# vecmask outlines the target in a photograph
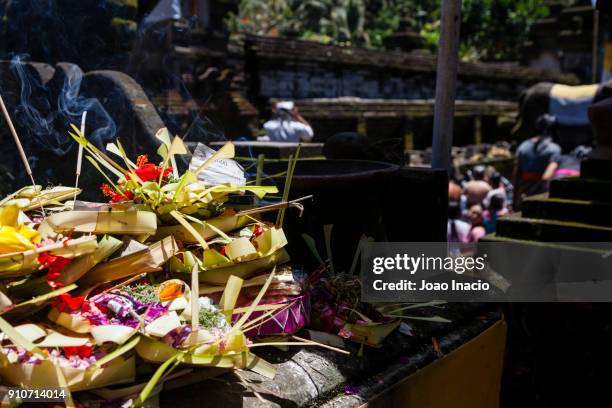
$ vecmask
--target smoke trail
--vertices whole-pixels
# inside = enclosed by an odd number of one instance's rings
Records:
[[[29,130],[31,136],[35,142],[47,149],[52,150],[57,154],[62,154],[63,150],[63,145],[62,141],[54,131],[52,126],[55,119],[55,114],[51,111],[49,101],[44,95],[47,92],[34,76],[28,73],[23,62],[27,55],[25,54],[18,54],[12,58],[10,66],[11,70],[18,78],[20,85],[20,98],[15,110],[16,121],[23,127]],[[38,90],[37,95],[40,95],[42,90],[42,96],[37,96],[35,103],[32,100],[32,95],[33,89]],[[43,114],[36,106],[37,105],[48,113]]]
[[[68,135],[69,123],[79,124],[83,111],[88,110],[86,137],[92,142],[101,148],[114,139],[116,132],[116,124],[97,98],[86,98],[80,95],[80,89],[83,78],[82,70],[75,66],[71,66],[67,73],[56,101],[56,109],[51,102],[49,91],[32,75],[28,73],[24,61],[27,56],[20,54],[11,59],[11,70],[18,78],[20,85],[20,98],[16,110],[17,123],[28,131],[27,135],[31,138],[28,144],[37,146],[39,151],[49,151],[60,157],[65,156],[72,148],[76,142]]]
[[[79,124],[83,112],[87,111],[86,137],[91,142],[103,149],[106,144],[114,140],[116,133],[116,124],[97,98],[86,98],[80,95],[80,89],[83,78],[82,72],[77,66],[72,66],[66,74],[65,80],[57,101],[58,113],[72,123]]]

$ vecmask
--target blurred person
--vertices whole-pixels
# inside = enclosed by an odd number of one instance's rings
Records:
[[[503,177],[498,171],[494,171],[489,178],[489,183],[492,189],[488,192],[486,197],[484,198],[483,203],[484,207],[486,208],[490,207],[491,199],[496,196],[500,197],[504,208],[507,206],[508,197],[506,187],[503,182]]]
[[[502,195],[493,195],[490,200],[487,210],[483,214],[483,225],[487,234],[496,232],[497,220],[502,217],[508,214],[509,212],[506,206],[506,203]]]
[[[520,204],[524,197],[546,192],[548,188],[548,181],[552,178],[559,166],[561,158],[561,149],[559,145],[553,141],[556,134],[557,122],[555,117],[547,114],[539,117],[536,123],[536,135],[533,137],[522,142],[518,148],[516,153],[515,172],[515,184],[517,191],[514,197],[515,203],[514,209],[520,208]]]
[[[558,168],[553,175],[555,179],[559,178],[570,177],[578,177],[580,174],[580,170],[581,162],[588,156],[592,149],[587,146],[580,145],[578,146],[568,154],[563,155],[561,156]]]
[[[483,223],[484,221],[483,210],[482,206],[477,204],[470,207],[468,213],[468,217],[471,225],[470,230],[468,236],[468,242],[472,243],[477,242],[486,235],[486,230]]]
[[[450,179],[448,188],[449,188],[448,194],[449,196],[449,201],[454,202],[459,202],[461,199],[462,193],[462,189],[460,185],[453,180],[451,180]]]
[[[485,181],[486,169],[484,166],[479,165],[474,167],[471,172],[472,176],[472,180],[464,184],[463,192],[466,197],[468,209],[474,205],[480,205],[486,197],[489,192],[493,188]]]
[[[265,136],[258,138],[261,141],[286,142],[292,142],[296,143],[303,142],[308,142],[312,140],[314,135],[312,127],[309,124],[299,113],[293,101],[284,101],[276,103],[273,109],[273,117],[263,125],[266,132]]]
[[[469,243],[470,224],[460,219],[461,213],[460,205],[458,201],[449,201],[447,229],[447,241],[451,243]]]

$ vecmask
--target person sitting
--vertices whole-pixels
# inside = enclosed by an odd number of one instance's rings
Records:
[[[289,142],[297,143],[302,142],[308,142],[312,140],[314,135],[312,127],[309,124],[299,113],[293,101],[283,101],[275,104],[273,111],[273,117],[264,124],[266,135],[257,139],[260,141]]]
[[[486,167],[480,165],[472,168],[472,180],[465,183],[463,191],[467,201],[468,208],[474,205],[480,205],[492,188],[485,180]]]
[[[539,117],[536,123],[536,135],[533,137],[521,143],[516,152],[515,175],[515,184],[517,187],[517,194],[514,195],[515,203],[514,209],[520,208],[520,203],[524,197],[541,193],[547,191],[548,186],[548,182],[553,176],[559,165],[561,158],[561,147],[552,140],[556,134],[557,122],[555,117],[547,114]]]
[[[468,215],[471,226],[468,236],[468,242],[473,243],[477,242],[486,235],[486,230],[483,223],[484,220],[483,215],[483,209],[481,205],[472,205],[469,210]]]

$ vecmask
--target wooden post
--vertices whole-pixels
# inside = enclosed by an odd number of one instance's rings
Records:
[[[599,55],[599,38],[600,24],[599,11],[596,9],[594,9],[593,14],[593,21],[592,54],[592,83],[599,83],[598,75]]]
[[[474,119],[474,144],[478,144],[476,145],[482,144],[482,117],[480,116],[475,116]]]
[[[451,169],[451,152],[453,135],[454,115],[454,108],[456,92],[456,80],[457,76],[461,7],[461,0],[442,0],[440,37],[437,64],[436,97],[434,115],[434,125],[432,151],[432,169]]]

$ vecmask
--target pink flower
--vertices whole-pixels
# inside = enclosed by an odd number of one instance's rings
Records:
[[[350,330],[345,327],[342,327],[338,333],[339,336],[347,339],[352,337],[353,335],[353,334]]]

